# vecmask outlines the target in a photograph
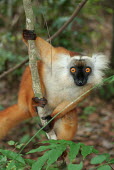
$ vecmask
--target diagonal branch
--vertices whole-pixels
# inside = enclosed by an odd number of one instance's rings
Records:
[[[49,41],[50,41],[57,37],[64,29],[68,26],[79,13],[80,11],[86,3],[88,0],[82,0],[81,4],[80,2],[79,4],[76,8],[72,15],[71,16],[68,21],[66,21],[62,27],[53,35],[48,39],[46,40]],[[13,68],[8,70],[8,71],[5,72],[5,75],[3,72],[0,76],[0,79],[4,78],[6,76],[16,69],[20,68],[23,64],[22,64],[24,61],[24,63],[28,62],[28,60],[24,60],[23,62],[19,64],[19,65],[14,66]]]
[[[5,71],[0,75],[0,79],[4,78],[5,76],[17,69],[21,67],[26,64],[29,60],[30,59],[27,59],[25,60],[19,64],[15,65],[14,67],[9,69],[10,70]]]
[[[88,0],[82,0],[81,4],[80,2],[79,4],[76,8],[72,15],[71,16],[68,21],[66,21],[62,27],[53,35],[46,41],[50,41],[57,37],[64,29],[68,26],[79,13],[82,8]]]

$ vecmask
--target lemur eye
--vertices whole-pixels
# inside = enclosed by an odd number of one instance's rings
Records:
[[[85,70],[85,72],[90,73],[91,72],[91,68],[87,67]]]
[[[70,67],[70,71],[73,73],[77,72],[76,71],[76,68],[72,67],[71,69]]]

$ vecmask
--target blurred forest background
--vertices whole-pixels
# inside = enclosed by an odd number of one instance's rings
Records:
[[[68,27],[56,38],[51,42],[55,46],[62,46],[70,50],[87,53],[89,55],[98,52],[102,52],[109,57],[111,61],[110,68],[107,73],[107,77],[114,74],[114,4],[113,0],[88,0],[87,4],[83,7],[78,15]],[[102,152],[108,152],[114,157],[114,145],[112,144],[114,141],[114,83],[110,83],[96,90],[92,94],[87,100],[80,104],[78,109],[79,115],[79,128],[78,133],[76,137],[76,141],[84,142],[87,144],[93,145]],[[27,49],[22,40],[22,30],[25,29],[25,17],[22,0],[0,0],[0,68],[0,74],[9,69],[20,63],[28,58]],[[34,13],[36,17],[36,23],[35,27],[37,35],[42,37],[47,38],[55,33],[69,18],[81,0],[33,0],[33,7]],[[11,73],[0,80],[0,110],[1,110],[15,103],[16,103],[20,80],[23,72],[28,62],[20,68]],[[25,142],[33,135],[34,135],[38,127],[36,118],[19,125],[11,132],[7,136],[1,143],[1,147],[10,147],[7,142],[8,140],[12,140],[16,141],[20,143]],[[31,142],[30,147],[34,147],[34,142],[41,139],[37,136],[33,142]],[[47,23],[49,32],[48,34],[46,23]]]

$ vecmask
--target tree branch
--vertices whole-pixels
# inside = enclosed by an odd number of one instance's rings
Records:
[[[64,29],[68,26],[79,13],[82,8],[88,0],[82,0],[82,2],[78,5],[73,13],[67,22],[65,22],[63,26],[53,35],[48,39],[46,40],[49,41],[50,41],[57,37]],[[16,69],[20,68],[23,64],[22,63],[25,62],[25,63],[29,61],[28,60],[24,60],[23,62],[16,66],[15,66],[11,69],[8,70],[6,74],[2,73],[0,76],[0,79],[4,78],[4,77],[12,72],[12,70],[13,68],[13,71]]]
[[[38,72],[37,61],[37,57],[40,58],[39,55],[38,49],[39,50],[38,48],[36,51],[36,47],[35,42],[34,40],[28,40],[28,44],[29,60],[29,66],[31,71],[32,81],[32,85],[35,97],[42,98],[43,98],[43,95],[41,89],[40,80]],[[31,3],[31,0],[23,0],[23,2],[26,18],[26,28],[29,30],[34,30],[34,16]],[[46,114],[45,113],[45,112],[44,108],[40,107],[37,107],[39,117],[40,117],[40,120],[43,126],[48,122],[46,120],[42,120],[41,117],[43,117],[42,115]],[[51,132],[47,133],[46,133],[48,138],[51,139],[56,139],[56,136],[54,131],[52,130]]]
[[[79,13],[82,8],[88,0],[82,0],[81,4],[80,2],[79,4],[76,8],[72,15],[71,16],[68,21],[66,21],[62,27],[53,35],[46,41],[50,41],[57,37],[64,29],[68,26]]]
[[[27,59],[25,60],[19,64],[18,64],[12,68],[8,69],[10,70],[5,71],[0,75],[0,79],[4,78],[4,77],[18,68],[20,68],[21,67],[29,61],[29,59]]]

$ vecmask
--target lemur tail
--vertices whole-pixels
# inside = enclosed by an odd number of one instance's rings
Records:
[[[4,137],[10,130],[11,129],[16,126],[16,125],[24,120],[25,120],[31,117],[32,116],[28,113],[30,112],[28,112],[23,109],[23,110],[19,108],[18,104],[16,104],[12,106],[7,108],[8,109],[6,109],[2,111],[0,111],[0,139]]]

